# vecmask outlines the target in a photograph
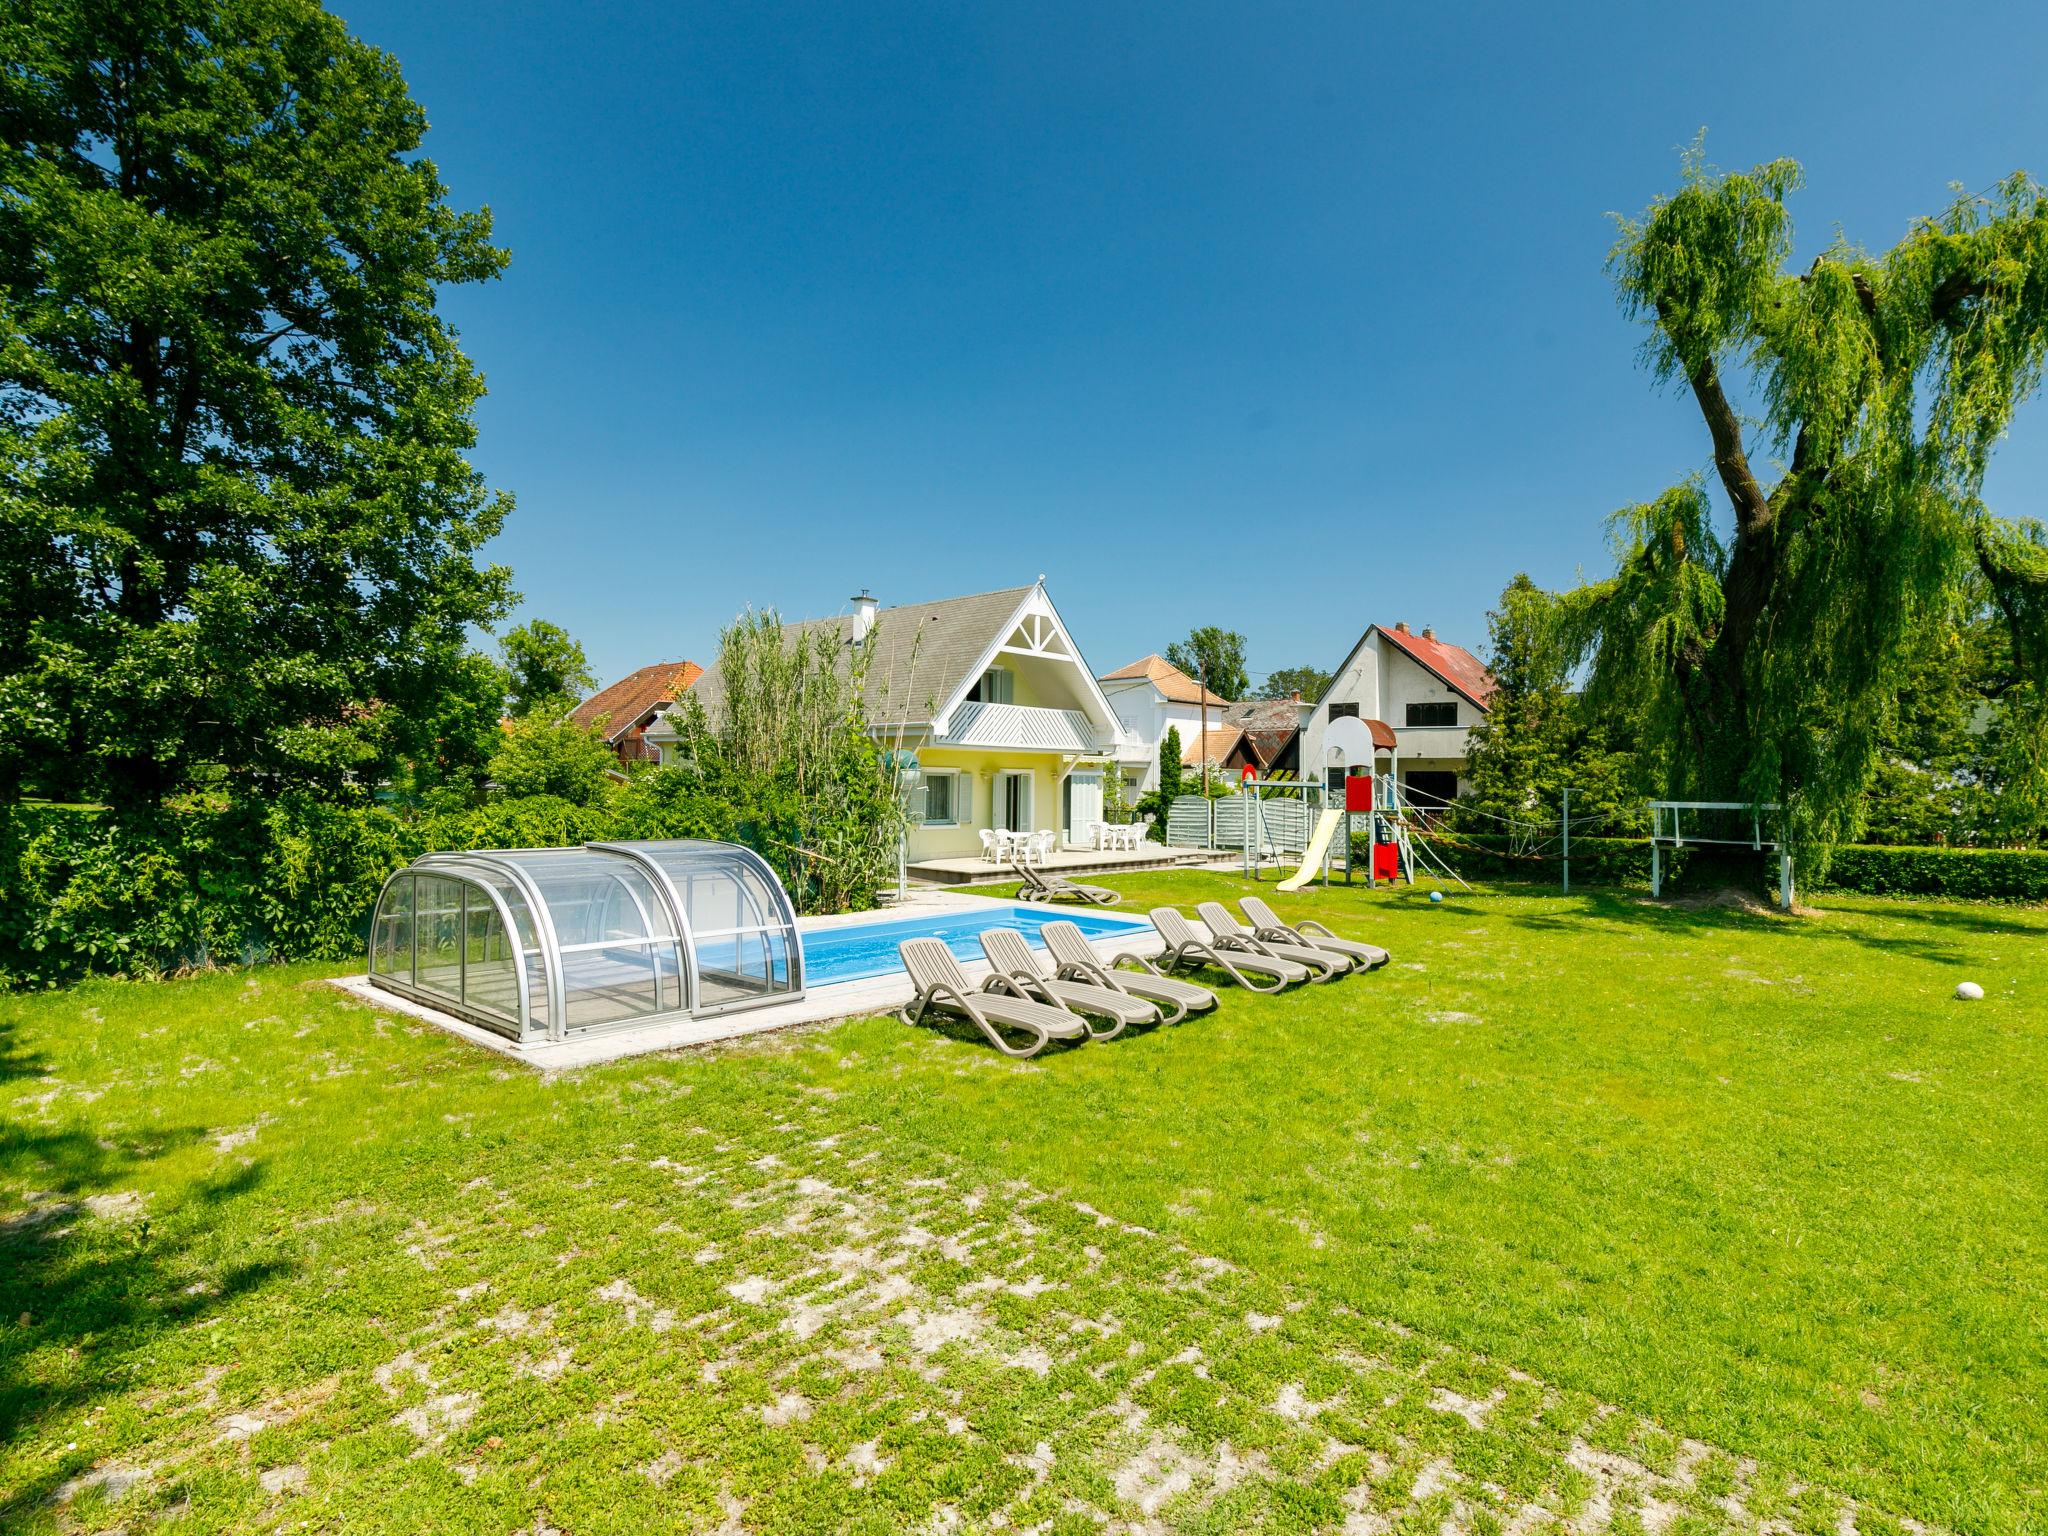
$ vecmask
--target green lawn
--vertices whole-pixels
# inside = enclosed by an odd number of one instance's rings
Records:
[[[1797,920],[1661,910],[1622,896],[1368,894],[1362,887],[1279,902],[1395,950],[1386,972],[1272,998],[1230,994],[1218,1016],[1016,1065],[976,1041],[875,1019],[545,1080],[403,1019],[350,1004],[304,967],[0,999],[0,1529],[23,1530],[756,1531],[870,1529],[1524,1529],[1533,1504],[1582,1529],[1836,1531],[1846,1507],[1865,1533],[1911,1518],[1973,1532],[2048,1531],[2048,1005],[2048,912],[1826,898],[1827,915]],[[1121,880],[1135,903],[1237,894],[1232,876],[1166,875]],[[1950,1000],[1962,977],[1985,984],[1984,1003]]]

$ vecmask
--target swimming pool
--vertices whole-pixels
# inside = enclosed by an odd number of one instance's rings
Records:
[[[885,976],[901,969],[896,946],[905,939],[928,936],[941,938],[963,960],[983,959],[978,935],[994,927],[1019,929],[1035,947],[1043,948],[1037,933],[1046,920],[1072,920],[1090,940],[1111,935],[1139,936],[1151,930],[1145,920],[1069,908],[1053,910],[1019,904],[1003,906],[992,905],[986,909],[803,930],[804,984],[808,987]]]

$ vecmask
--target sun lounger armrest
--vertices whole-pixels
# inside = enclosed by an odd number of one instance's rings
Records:
[[[941,981],[933,983],[921,991],[915,1002],[915,1011],[909,1022],[915,1023],[920,1019],[925,1009],[934,1001],[943,997],[954,1003],[976,1023],[986,1029],[990,1026],[984,1015],[968,994],[949,983]]]
[[[1084,963],[1077,961],[1069,961],[1058,966],[1055,975],[1057,979],[1076,980],[1120,991],[1124,990],[1099,963]]]
[[[1027,1002],[1042,1003],[1070,1013],[1075,1011],[1043,985],[1042,978],[1034,978],[1038,983],[1037,988],[1015,973],[996,972],[987,979],[981,990],[986,993],[1006,994]]]
[[[1313,934],[1328,937],[1339,937],[1330,929],[1321,923],[1311,919],[1304,919],[1296,925],[1293,931],[1301,935]]]
[[[1194,941],[1184,946],[1183,953],[1190,953],[1230,975],[1237,984],[1249,990],[1264,992],[1279,992],[1287,985],[1283,977],[1276,976],[1270,985],[1262,985],[1228,960],[1223,952],[1224,946]],[[1262,950],[1245,945],[1240,952],[1257,953],[1263,958],[1273,959]]]
[[[1168,974],[1149,958],[1134,952],[1125,952],[1113,956],[1108,963],[1111,969],[1126,962],[1133,962],[1140,968],[1155,976],[1164,978]]]

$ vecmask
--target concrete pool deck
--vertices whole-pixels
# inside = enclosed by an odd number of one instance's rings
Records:
[[[635,1056],[715,1043],[780,1029],[894,1011],[912,1001],[909,979],[899,971],[890,975],[810,987],[802,998],[707,1018],[677,1018],[650,1025],[597,1031],[563,1040],[521,1044],[455,1017],[371,986],[367,974],[338,978],[332,983],[368,1006],[429,1022],[471,1043],[544,1071],[572,1070]],[[985,912],[1018,904],[956,890],[914,890],[905,901],[874,911],[799,919],[799,932],[806,936],[835,928],[892,922],[905,919]],[[1158,954],[1165,946],[1148,923],[1128,933],[1091,936],[1091,946],[1106,959],[1120,953]],[[1063,904],[1057,908],[1033,907],[1035,911],[1063,913],[1081,911],[1144,920],[1140,912]],[[979,983],[991,969],[984,960],[961,960],[969,976]]]

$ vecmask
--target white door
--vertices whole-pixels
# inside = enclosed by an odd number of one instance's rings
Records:
[[[1093,825],[1102,819],[1103,802],[1102,775],[1099,771],[1079,771],[1069,774],[1064,783],[1063,835],[1068,844],[1093,844]]]
[[[1005,770],[996,776],[993,815],[995,826],[1015,832],[1027,832],[1035,830],[1032,823],[1032,775],[1027,772]]]

